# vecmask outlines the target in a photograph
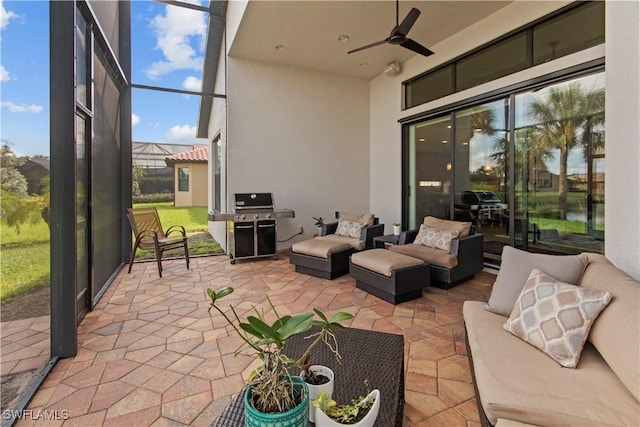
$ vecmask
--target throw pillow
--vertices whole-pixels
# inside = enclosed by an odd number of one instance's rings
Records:
[[[453,230],[445,230],[429,227],[423,224],[418,235],[414,241],[414,244],[420,244],[425,246],[439,249],[449,251],[451,246],[451,240],[458,237],[458,232]]]
[[[577,366],[584,344],[594,321],[611,300],[611,294],[605,291],[589,290],[559,281],[537,269],[533,269],[518,299],[510,316],[504,324],[504,329],[508,331],[541,350],[564,367],[573,368]]]
[[[472,224],[473,223],[469,222],[456,221],[440,219],[432,216],[428,216],[423,219],[423,224],[435,228],[449,230],[453,230],[458,232],[458,237],[464,237],[469,236]]]
[[[354,238],[361,239],[362,228],[364,227],[364,224],[358,222],[345,220],[343,219],[339,219],[337,228],[335,234],[341,236]]]
[[[588,262],[587,256],[583,254],[567,256],[563,256],[540,254],[534,254],[505,245],[502,255],[501,265],[486,308],[489,311],[505,316],[509,316],[520,293],[531,271],[535,268],[543,270],[552,276],[563,282],[576,285],[580,280]]]
[[[370,226],[374,225],[374,214],[353,214],[340,212],[337,218],[351,221],[358,222],[363,224],[366,226]]]

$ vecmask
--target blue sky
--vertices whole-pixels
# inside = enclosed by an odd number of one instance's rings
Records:
[[[1,30],[0,66],[1,138],[10,142],[15,152],[20,155],[49,155],[49,3],[45,1],[0,1]],[[204,13],[148,1],[136,0],[131,3],[132,17],[132,83],[198,91],[200,89],[207,23]],[[179,94],[133,89],[133,141],[190,144],[203,141],[195,138],[199,101],[198,97]]]

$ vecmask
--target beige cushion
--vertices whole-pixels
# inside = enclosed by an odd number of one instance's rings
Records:
[[[580,284],[582,288],[589,289],[606,290],[612,294],[613,298],[608,307],[600,315],[592,327],[588,340],[592,343],[635,398],[640,400],[640,283],[618,269],[608,260],[603,255],[588,253],[589,262]]]
[[[351,248],[351,247],[348,243],[329,240],[323,240],[319,238],[314,238],[292,244],[291,249],[293,252],[321,258],[328,258],[329,254]]]
[[[510,332],[541,350],[563,366],[569,368],[575,368],[592,325],[600,313],[611,300],[610,292],[585,289],[558,281],[552,277],[537,269],[533,269],[518,299],[510,316],[504,324],[504,329]]]
[[[533,424],[524,423],[517,421],[504,419],[500,417],[494,427],[537,427],[537,426]]]
[[[425,246],[443,250],[450,251],[451,244],[451,240],[458,237],[459,231],[439,229],[421,224],[419,232],[413,243],[416,244],[420,244]]]
[[[352,263],[359,266],[386,276],[391,277],[393,271],[403,268],[425,264],[422,260],[396,253],[383,249],[374,249],[356,253],[351,256]]]
[[[366,246],[366,242],[362,240],[354,238],[336,235],[337,234],[331,234],[329,235],[316,237],[316,239],[347,244],[357,251],[364,250]]]
[[[362,230],[365,224],[354,221],[345,220],[345,219],[340,218],[335,233],[337,235],[359,239],[361,238]]]
[[[560,281],[577,286],[587,263],[588,259],[585,254],[568,256],[562,256],[530,253],[505,245],[502,255],[501,266],[494,284],[486,309],[495,313],[509,316],[520,293],[532,270],[537,268]]]
[[[591,344],[587,343],[582,353],[578,369],[565,369],[546,355],[503,329],[505,317],[484,310],[484,302],[466,301],[463,306],[463,313],[474,366],[476,381],[483,408],[492,424],[501,418],[542,426],[592,426],[619,425],[640,426],[640,408],[639,404]]]
[[[423,223],[424,225],[440,229],[458,231],[458,237],[467,237],[470,233],[472,222],[466,222],[446,220],[430,216],[424,217]]]
[[[407,244],[405,245],[395,245],[388,247],[391,251],[419,259],[431,264],[450,269],[458,265],[458,261],[456,256],[451,254],[446,251],[415,244]]]
[[[338,216],[339,219],[342,219],[361,223],[367,226],[371,226],[374,225],[374,214],[353,214],[340,212]]]

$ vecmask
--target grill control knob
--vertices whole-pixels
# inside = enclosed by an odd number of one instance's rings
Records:
[[[272,216],[269,212],[267,215],[266,213],[266,218],[271,218]]]
[[[240,214],[240,219],[244,220],[246,217],[243,213],[241,216]]]
[[[259,218],[259,214],[254,214],[254,219],[258,219]]]

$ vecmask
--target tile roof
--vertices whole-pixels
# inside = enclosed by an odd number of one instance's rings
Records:
[[[177,163],[189,162],[194,163],[204,163],[208,162],[208,144],[194,144],[194,149],[166,157],[165,162],[169,167]]]

